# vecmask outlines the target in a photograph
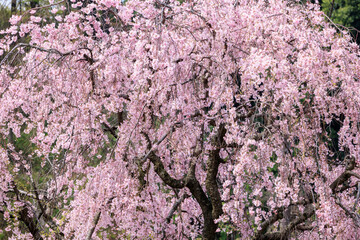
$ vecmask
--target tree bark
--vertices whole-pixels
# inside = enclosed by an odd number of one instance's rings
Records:
[[[202,235],[204,240],[215,240],[216,236],[217,224],[215,223],[215,219],[219,218],[223,212],[222,207],[222,203],[220,193],[216,181],[219,165],[224,161],[219,157],[220,150],[225,144],[224,137],[226,133],[226,129],[224,124],[220,124],[217,135],[212,142],[216,149],[211,151],[207,165],[207,174],[205,184],[207,194],[205,193],[196,177],[195,170],[196,172],[196,163],[191,164],[190,168],[186,176],[181,179],[176,179],[172,178],[165,168],[160,158],[153,151],[147,156],[151,161],[158,176],[162,179],[164,183],[173,188],[177,189],[187,187],[200,206],[204,219]]]
[[[222,202],[220,194],[217,183],[217,176],[219,165],[224,162],[220,157],[219,153],[221,148],[225,143],[224,138],[226,131],[224,124],[220,124],[217,135],[213,142],[217,149],[211,151],[207,163],[207,174],[205,183],[206,189],[211,201],[212,207],[212,215],[213,219],[219,218],[223,213],[222,206]]]
[[[40,234],[39,227],[38,229],[38,224],[39,224],[36,217],[30,217],[27,206],[26,208],[25,206],[19,213],[20,217],[20,219],[27,227],[35,240],[43,240],[42,236]]]
[[[202,236],[204,240],[215,240],[215,236],[217,227],[217,224],[215,224],[212,214],[212,205],[210,201],[204,192],[200,184],[194,175],[193,177],[189,179],[187,186],[194,197],[197,201],[201,208],[203,214],[204,222]]]
[[[30,7],[33,8],[34,8],[39,6],[39,1],[37,0],[31,0],[30,3]]]
[[[17,6],[17,0],[12,0],[11,3],[11,15],[16,14]]]

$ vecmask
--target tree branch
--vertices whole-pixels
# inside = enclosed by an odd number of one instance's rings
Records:
[[[101,215],[101,211],[97,212],[95,216],[93,221],[93,225],[91,229],[89,231],[87,235],[86,240],[91,240],[91,238],[99,221]]]
[[[335,201],[337,205],[341,207],[345,212],[345,214],[351,217],[355,225],[358,227],[360,226],[360,218],[359,214],[356,213],[351,211],[344,206],[341,202],[339,198],[336,197],[336,201]]]
[[[148,157],[153,164],[154,165],[154,169],[155,171],[162,180],[164,183],[173,188],[183,188],[185,187],[185,183],[184,179],[177,180],[177,179],[171,177],[167,171],[166,170],[160,158],[152,151],[147,155],[149,155]]]
[[[333,193],[335,193],[338,186],[343,184],[352,176],[356,177],[359,179],[360,179],[360,175],[353,172],[351,171],[355,168],[356,162],[355,164],[355,159],[352,157],[347,156],[345,159],[346,167],[344,172],[334,181],[330,184],[330,187]]]
[[[36,49],[42,52],[46,52],[50,54],[56,54],[62,56],[60,57],[64,57],[73,54],[73,51],[71,51],[63,53],[56,49],[47,49],[37,46],[29,44],[23,43],[19,43],[13,48],[11,50],[4,58],[1,62],[0,65],[1,67],[9,57],[13,51],[14,52],[17,48],[24,47],[29,47],[35,49]]]
[[[330,187],[333,192],[335,192],[336,188],[340,185],[347,181],[349,178],[353,176],[359,179],[360,179],[360,175],[351,171],[346,171],[342,173],[335,181],[331,183]]]
[[[278,239],[276,238],[263,238],[266,236],[270,236],[267,232],[269,227],[276,222],[284,217],[284,212],[287,208],[283,206],[275,209],[276,211],[270,218],[265,221],[260,225],[261,229],[256,234],[254,238],[254,239],[258,240],[265,239]],[[309,198],[290,205],[289,204],[288,208],[294,206],[311,204],[313,201],[313,199]],[[297,220],[295,218],[295,220],[289,223],[289,224],[282,232],[286,230],[290,225],[293,222]],[[272,237],[276,237],[280,232],[276,232],[278,233],[272,235]],[[300,222],[293,226],[293,227],[297,226],[295,225],[302,223]],[[311,209],[315,212],[314,208]]]
[[[287,239],[287,237],[290,233],[292,231],[296,228],[296,226],[304,222],[309,218],[315,213],[315,209],[313,208],[309,209],[311,210],[305,212],[297,218],[289,223],[282,231],[273,232],[260,235],[257,235],[257,240],[270,240]]]
[[[32,183],[34,190],[36,199],[40,208],[40,210],[44,219],[53,231],[55,232],[57,239],[62,239],[64,238],[64,234],[60,231],[58,226],[50,215],[46,213],[46,210],[41,201],[39,197],[38,190],[35,183],[32,178]]]
[[[166,221],[169,223],[174,213],[180,205],[185,199],[189,197],[189,195],[185,194],[183,194],[174,204],[170,211],[169,212],[166,218]]]
[[[27,227],[34,239],[39,240],[43,240],[42,236],[40,234],[40,229],[38,228],[39,224],[39,222],[37,218],[33,216],[30,215],[28,211],[30,210],[28,208],[25,204],[19,212],[19,220],[23,222]],[[14,185],[14,191],[16,195],[17,200],[20,201],[19,194],[20,194],[18,190],[16,185]]]

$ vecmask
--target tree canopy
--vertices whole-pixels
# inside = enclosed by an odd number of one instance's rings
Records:
[[[360,180],[360,54],[358,46],[347,32],[337,28],[325,18],[318,5],[279,0],[202,0],[180,1],[175,0],[87,1],[55,1],[11,17],[9,29],[0,32],[0,123],[0,216],[4,221],[0,226],[12,239],[218,239],[230,235],[243,239],[321,239],[325,238],[356,239],[360,237],[360,217],[359,212]]]

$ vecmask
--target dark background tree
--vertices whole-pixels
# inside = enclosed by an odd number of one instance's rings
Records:
[[[321,4],[323,10],[331,19],[334,23],[339,24],[345,27],[349,28],[352,35],[359,45],[360,43],[360,32],[359,34],[360,26],[360,0],[323,0]]]

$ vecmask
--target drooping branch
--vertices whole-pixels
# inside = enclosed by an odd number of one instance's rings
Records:
[[[66,0],[64,0],[50,4],[42,6],[34,7],[30,9],[25,12],[24,12],[23,16],[28,13],[29,13],[34,10],[39,10],[41,9],[53,7],[53,6],[61,4],[66,2]]]
[[[90,229],[87,235],[86,240],[91,240],[91,238],[99,221],[101,215],[101,211],[97,212],[94,218],[92,227]]]
[[[36,201],[37,201],[39,207],[41,212],[41,215],[46,222],[55,233],[56,237],[56,238],[60,240],[64,238],[64,234],[61,232],[59,227],[57,224],[50,215],[46,212],[46,208],[43,204],[41,200],[39,195],[39,191],[37,186],[32,176],[32,174],[30,174],[30,177],[34,192]],[[22,157],[28,161],[26,162],[29,162],[32,161],[25,156]]]
[[[168,214],[166,218],[166,221],[169,223],[173,215],[178,208],[185,199],[189,197],[189,195],[185,194],[183,194],[174,204]]]
[[[354,223],[357,227],[360,227],[360,215],[355,212],[350,210],[342,204],[339,198],[337,197],[336,196],[336,201],[335,201],[338,206],[342,208],[345,212],[345,214],[352,218],[352,219]]]
[[[36,49],[42,52],[46,52],[50,54],[56,54],[60,56],[61,57],[65,57],[70,55],[73,54],[74,51],[71,51],[63,53],[56,49],[50,48],[51,49],[46,49],[38,46],[25,43],[20,43],[15,46],[15,47],[11,49],[11,51],[7,53],[7,54],[3,59],[0,64],[1,67],[7,60],[12,53],[18,48],[25,47],[29,47],[35,49]]]
[[[91,240],[91,238],[93,234],[100,219],[101,215],[101,210],[98,210],[95,215],[94,217],[92,226],[89,230],[87,235],[86,240]],[[116,197],[112,196],[114,197],[109,198],[106,204],[107,205],[111,204],[113,200]]]

